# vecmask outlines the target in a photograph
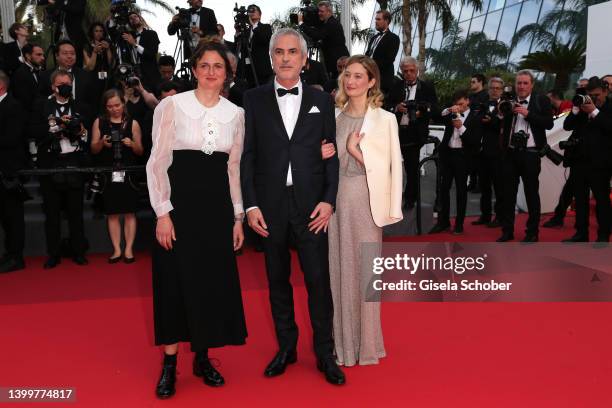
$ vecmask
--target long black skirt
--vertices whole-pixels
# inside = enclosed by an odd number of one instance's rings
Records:
[[[184,341],[191,342],[191,351],[200,351],[207,348],[244,344],[247,333],[235,254],[233,250],[233,207],[230,195],[227,168],[228,154],[218,152],[208,155],[200,151],[182,150],[173,152],[173,162],[168,171],[171,188],[171,201],[174,208],[170,215],[174,225],[176,237],[172,250],[166,251],[156,241],[152,259],[155,341],[157,345],[166,345]]]

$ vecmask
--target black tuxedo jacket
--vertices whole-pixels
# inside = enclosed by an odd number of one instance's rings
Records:
[[[249,89],[248,84],[244,79],[236,79],[234,85],[230,87],[229,91],[228,100],[238,106],[243,108],[244,104],[243,103],[244,93]]]
[[[217,24],[217,20],[215,15],[214,10],[205,7],[201,7],[199,12],[200,16],[199,25],[200,30],[202,31],[203,37],[210,35],[218,35]],[[178,26],[171,22],[167,29],[169,35],[175,35],[178,30]]]
[[[530,99],[527,109],[529,113],[526,119],[530,126],[534,138],[535,144],[537,149],[541,149],[547,144],[546,131],[551,129],[554,125],[552,106],[548,97],[534,93],[532,93]],[[513,130],[511,125],[512,121],[512,116],[504,117],[504,133],[502,141],[504,149],[508,147],[511,134]]]
[[[482,130],[481,119],[479,113],[471,109],[463,124],[467,130],[461,135],[463,149],[469,152],[475,152],[480,146],[481,142]],[[443,138],[438,150],[440,152],[440,156],[443,157],[451,149],[449,144],[455,129],[452,123],[452,113],[443,117],[443,121],[445,125],[445,130]]]
[[[293,135],[290,139],[284,126],[276,99],[274,85],[270,83],[248,91],[244,94],[245,120],[245,136],[244,147],[241,163],[241,182],[245,209],[256,206],[260,208],[266,220],[275,221],[285,188],[288,169],[291,163],[293,184],[298,208],[305,217],[309,216],[319,202],[326,202],[335,205],[339,176],[339,163],[337,155],[324,161],[321,155],[321,142],[326,138],[328,142],[335,143],[335,110],[331,97],[327,94],[310,87],[303,87],[301,106]]]
[[[585,112],[580,112],[576,115],[570,113],[564,121],[564,130],[573,131],[572,136],[580,141],[577,147],[578,158],[582,161],[596,168],[602,168],[609,167],[612,160],[612,103],[609,99],[599,110],[599,114],[594,118],[590,118]]]
[[[249,43],[252,59],[259,82],[261,84],[265,83],[273,73],[270,59],[269,46],[272,34],[272,30],[271,25],[261,23],[261,21],[253,31],[253,35]],[[246,53],[242,53],[241,57],[245,58],[249,55]]]
[[[489,100],[489,96],[487,91],[483,89],[483,90],[480,91],[476,93],[471,94],[469,97],[470,105],[471,109],[477,108],[479,104],[487,104]]]
[[[333,74],[329,76],[337,77],[337,60],[342,56],[348,56],[350,55],[346,46],[345,37],[342,26],[336,18],[332,16],[323,24],[313,27],[302,24],[299,28],[314,41],[321,41],[320,45],[324,60],[327,72]]]
[[[493,111],[489,111],[490,121],[486,122],[487,123],[482,122],[486,112],[481,112],[482,134],[482,151],[485,156],[491,157],[498,156],[501,152],[501,128],[502,122],[499,118],[497,108],[498,101],[489,101],[486,105],[494,107]]]
[[[400,45],[400,41],[399,36],[388,30],[383,36],[373,53],[371,49],[377,36],[373,36],[369,41],[366,55],[370,56],[377,64],[381,77],[381,88],[385,90],[389,90],[393,84],[394,74],[394,64]]]
[[[57,0],[55,7],[64,12],[64,22],[68,36],[75,45],[78,53],[82,53],[83,48],[87,42],[86,36],[82,26],[87,0]]]
[[[21,63],[19,59],[21,53],[16,41],[14,41],[9,43],[3,44],[2,48],[0,49],[2,53],[3,65],[1,68],[7,75],[11,76],[19,67]]]
[[[141,34],[139,45],[144,48],[143,54],[140,54],[140,67],[142,84],[149,92],[154,92],[161,79],[157,63],[157,59],[158,49],[160,41],[156,32],[152,30],[145,29]]]
[[[303,82],[308,85],[319,85],[322,87],[324,87],[328,80],[328,76],[325,68],[323,64],[319,62],[314,60],[308,59],[307,63],[308,65],[308,69],[304,68],[301,74],[301,78]]]
[[[95,100],[96,96],[96,92],[92,92],[93,81],[93,77],[91,72],[75,66],[71,69],[75,83],[75,98],[82,103],[89,105],[90,108],[97,107],[100,101]],[[50,96],[53,92],[51,88],[50,77],[54,70],[47,70],[40,73],[39,88],[39,92],[41,96],[46,97]]]
[[[35,78],[33,72],[29,66],[25,64],[21,64],[19,68],[14,73],[11,79],[11,94],[19,101],[26,112],[32,112],[34,101],[38,95],[39,84]],[[41,76],[43,71],[40,71],[39,78],[39,82]]]
[[[410,123],[407,129],[401,128],[399,132],[400,140],[402,144],[412,143],[423,144],[429,133],[429,125],[431,120],[438,121],[440,118],[440,110],[435,89],[432,83],[417,79],[417,89],[415,95],[415,102],[421,102],[429,104],[430,108],[427,114],[418,119],[415,123]],[[396,114],[399,125],[403,114],[395,110],[397,105],[405,100],[406,96],[406,89],[404,80],[401,78],[396,78],[387,98],[386,109]]]
[[[24,166],[25,162],[26,140],[24,131],[26,118],[24,109],[18,101],[10,95],[6,95],[4,99],[0,102],[0,172],[6,175],[10,175]]]

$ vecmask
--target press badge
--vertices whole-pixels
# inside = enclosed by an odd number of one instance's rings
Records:
[[[98,76],[99,80],[103,80],[107,79],[108,75],[107,72],[103,71],[99,71],[101,72],[98,72]]]
[[[125,180],[125,171],[114,171],[112,174],[112,182],[115,183],[123,183]]]
[[[245,64],[250,65],[251,63],[250,58],[246,57],[248,58],[245,58]]]

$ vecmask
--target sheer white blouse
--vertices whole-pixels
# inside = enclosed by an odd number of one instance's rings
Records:
[[[206,154],[221,152],[229,154],[228,170],[230,193],[235,215],[244,213],[240,184],[240,160],[243,148],[244,134],[244,110],[221,96],[217,105],[211,108],[204,107],[197,99],[194,90],[165,98],[154,110],[152,139],[153,143],[151,154],[146,166],[148,188],[151,204],[158,217],[168,213],[174,208],[170,202],[171,188],[167,171],[173,162],[173,150],[199,150]],[[194,175],[194,182],[202,182],[207,175]]]

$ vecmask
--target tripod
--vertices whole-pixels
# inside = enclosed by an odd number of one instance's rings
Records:
[[[191,83],[192,79],[189,63],[189,58],[192,54],[189,32],[189,28],[181,28],[177,34],[177,41],[173,55],[174,61],[176,61],[180,66],[176,74],[178,77]]]

